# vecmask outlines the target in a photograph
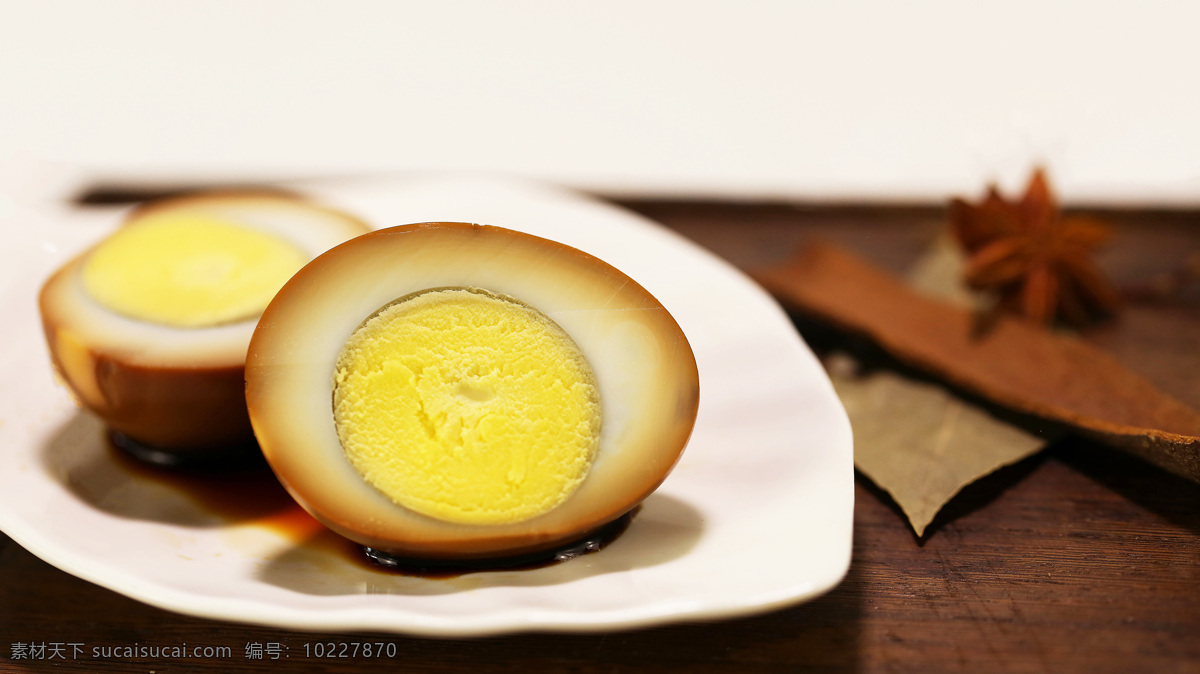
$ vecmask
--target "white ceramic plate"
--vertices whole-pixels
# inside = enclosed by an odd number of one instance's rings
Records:
[[[5,317],[0,349],[0,528],[32,553],[72,574],[155,606],[208,618],[313,630],[374,630],[422,635],[467,636],[530,630],[590,631],[753,614],[806,600],[833,588],[849,569],[854,485],[849,422],[824,373],[783,312],[766,294],[729,265],[673,233],[628,212],[549,187],[458,176],[304,188],[384,226],[431,220],[475,221],[528,231],[593,253],[639,281],[671,311],[692,343],[699,366],[702,398],[693,437],[678,467],[617,539],[601,551],[565,563],[534,569],[472,573],[441,579],[399,575],[361,564],[350,547],[306,518],[269,479],[173,479],[123,460],[107,447],[99,422],[78,410],[51,375],[34,301],[39,283],[69,255],[112,230],[120,212],[46,212],[41,223],[6,234],[0,259],[0,309]]]

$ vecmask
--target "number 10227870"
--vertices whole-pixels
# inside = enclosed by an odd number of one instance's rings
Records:
[[[395,643],[387,642],[343,642],[327,641],[325,642],[307,642],[303,643],[304,656],[308,658],[394,658],[397,654],[397,648]]]

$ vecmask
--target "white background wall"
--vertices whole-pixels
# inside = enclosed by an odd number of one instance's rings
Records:
[[[164,180],[203,177],[289,177],[441,169],[473,169],[533,176],[605,192],[819,199],[940,199],[952,193],[976,194],[988,179],[1018,187],[1035,161],[1046,164],[1064,196],[1079,201],[1200,204],[1200,4],[1159,0],[1126,3],[1010,0],[1003,2],[667,2],[662,0],[589,2],[437,2],[233,0],[200,2],[47,0],[0,0],[0,163],[64,163],[101,176]]]

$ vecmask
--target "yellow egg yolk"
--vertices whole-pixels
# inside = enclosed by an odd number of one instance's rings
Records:
[[[112,310],[138,320],[184,328],[212,326],[258,316],[287,280],[308,261],[304,253],[288,242],[273,235],[231,223],[204,214],[182,213],[148,217],[119,230],[91,253],[83,269],[83,286],[94,299]]]
[[[333,405],[335,427],[347,457],[365,480],[401,506],[440,520],[468,524],[496,524],[518,522],[548,512],[566,500],[587,475],[597,446],[600,428],[600,399],[591,368],[575,342],[547,316],[515,300],[478,289],[432,289],[392,302],[361,325],[343,347],[335,367]]]

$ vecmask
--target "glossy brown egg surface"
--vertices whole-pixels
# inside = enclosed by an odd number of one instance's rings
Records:
[[[123,314],[90,295],[83,278],[85,265],[103,241],[61,267],[43,286],[38,300],[44,332],[55,370],[80,404],[103,419],[108,427],[141,445],[169,453],[200,456],[232,447],[253,447],[253,437],[244,402],[244,366],[246,350],[258,315],[211,326],[188,328],[164,325]],[[370,230],[366,224],[353,217],[289,194],[261,192],[221,192],[197,194],[162,200],[134,210],[125,220],[124,227],[134,226],[148,218],[179,213],[214,218],[285,240],[310,258],[343,241]]]
[[[572,541],[628,513],[662,483],[683,452],[695,420],[699,397],[698,368],[687,340],[668,310],[634,280],[595,257],[555,242],[502,228],[458,223],[427,223],[380,230],[342,244],[305,266],[278,294],[262,316],[251,343],[246,369],[248,410],[263,453],[282,482],[301,505],[333,530],[359,543],[402,557],[471,560],[540,552]],[[581,351],[598,391],[601,416],[596,446],[585,477],[560,504],[538,514],[501,522],[458,521],[409,509],[365,480],[343,448],[332,408],[340,354],[361,325],[397,300],[445,288],[510,299],[543,315],[559,327]]]

